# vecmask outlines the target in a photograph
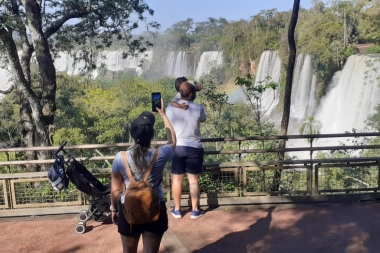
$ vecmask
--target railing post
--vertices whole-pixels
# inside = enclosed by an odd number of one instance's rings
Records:
[[[310,141],[310,169],[309,168],[310,172],[310,179],[309,177],[310,182],[308,183],[308,187],[311,187],[308,190],[310,195],[311,193],[312,195],[312,190],[313,174],[313,152],[312,148],[313,146],[313,142],[314,138],[311,138]]]
[[[237,174],[238,172],[239,177],[238,182],[234,182],[237,183],[239,185],[242,180],[243,176],[243,170],[241,166],[239,166],[238,169]],[[243,190],[241,189],[240,188],[239,195],[241,198],[243,194],[242,195]],[[240,151],[241,151],[241,141],[238,142],[239,147],[239,151]],[[241,153],[239,152],[239,163],[241,162]]]
[[[380,162],[378,161],[377,160],[378,171],[377,184],[377,188],[380,188]]]
[[[318,194],[319,189],[318,184],[319,184],[318,179],[318,168],[317,165],[314,169],[314,177],[315,177],[314,181],[315,185],[314,194]]]

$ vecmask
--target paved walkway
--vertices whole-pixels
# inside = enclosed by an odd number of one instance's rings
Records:
[[[312,252],[333,253],[380,253],[380,204],[373,202],[368,203],[301,205],[296,206],[284,205],[244,207],[240,209],[223,207],[208,211],[205,215],[197,220],[190,220],[190,213],[186,212],[182,219],[175,219],[169,214],[169,230],[164,236],[161,247],[159,252],[182,253],[204,253],[208,252],[233,253],[263,253],[268,252],[282,253]],[[116,253],[121,252],[121,246],[120,239],[115,226],[111,224],[102,224],[92,221],[88,221],[88,230],[85,234],[79,235],[74,232],[74,227],[77,221],[73,214],[63,216],[53,216],[18,218],[0,218],[0,252],[62,253],[79,252]]]

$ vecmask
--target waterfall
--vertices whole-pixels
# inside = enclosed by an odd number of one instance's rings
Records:
[[[272,82],[280,83],[281,71],[281,60],[279,56],[277,51],[264,51],[261,56],[255,80],[255,86],[261,83],[264,84],[267,77],[270,77]],[[266,115],[269,115],[274,108],[275,108],[279,101],[279,87],[275,90],[270,90],[265,92],[262,97],[262,101],[261,105],[263,110],[267,110]]]
[[[164,74],[166,76],[173,76],[172,74],[175,64],[176,57],[175,59],[176,52],[172,51],[168,53],[165,63],[165,67]]]
[[[223,61],[223,53],[219,51],[205,51],[207,52],[203,52],[200,58],[197,69],[196,70],[195,79],[197,79],[201,78],[201,76],[208,74],[211,70],[211,69],[219,66],[222,65]]]
[[[175,63],[173,75],[175,77],[181,76],[185,76],[189,75],[189,71],[187,57],[187,53],[183,51],[179,51],[181,52],[178,52],[176,60],[176,65]]]
[[[173,51],[172,51],[170,52],[169,52],[166,58],[165,65],[164,76],[174,77],[185,76],[193,76],[194,74],[194,68],[195,64],[194,62],[193,55],[184,51],[179,51],[178,53]]]
[[[375,112],[374,107],[380,103],[380,91],[379,84],[377,79],[378,73],[372,71],[380,68],[379,57],[367,55],[351,55],[348,59],[342,71],[336,73],[331,82],[329,91],[321,101],[315,118],[322,123],[321,133],[342,133],[346,131],[352,131],[353,128],[361,130],[365,127],[365,122],[368,116]],[[367,65],[371,60],[375,66],[368,67]]]
[[[56,69],[56,71],[61,72],[65,72],[69,75],[81,75],[85,74],[85,72],[86,64],[84,60],[80,60],[81,59],[81,53],[79,50],[76,54],[76,58],[80,59],[75,62],[75,61],[74,57],[67,52],[59,52],[57,57],[54,60],[54,65]]]
[[[299,54],[297,57],[294,71],[292,89],[291,110],[290,117],[298,120],[302,120],[310,116],[314,115],[316,107],[316,87],[317,81],[316,77],[312,72],[312,67],[311,58],[309,55]]]
[[[96,60],[96,64],[98,68],[103,67],[110,71],[122,71],[130,69],[134,69],[139,76],[142,72],[144,67],[149,67],[153,55],[152,51],[141,53],[136,56],[129,56],[124,59],[123,55],[125,51],[121,50],[117,50],[115,51],[104,51],[97,54]],[[79,60],[76,62],[74,62],[74,58],[69,53],[65,52],[59,52],[58,56],[54,60],[54,64],[57,71],[61,72],[65,72],[69,75],[78,75],[85,74],[84,71],[86,64],[83,60]],[[97,77],[99,71],[96,69],[91,73],[92,77]],[[80,58],[80,52],[77,52],[77,57]],[[146,65],[141,65],[142,61],[146,63]]]

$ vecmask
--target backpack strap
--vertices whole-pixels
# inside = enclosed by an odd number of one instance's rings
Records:
[[[122,151],[122,155],[125,166],[125,169],[130,182],[135,182],[135,181],[132,175],[130,167],[128,162],[127,155],[127,151],[123,152]],[[158,156],[159,151],[157,148],[156,151],[152,161],[151,162],[147,171],[146,172],[145,177],[144,175],[144,180],[147,180],[150,174],[153,167]]]
[[[148,171],[147,169],[145,176],[144,175],[144,180],[145,182],[148,178],[154,165],[159,153],[159,151],[160,150],[156,149],[155,154],[149,166]]]

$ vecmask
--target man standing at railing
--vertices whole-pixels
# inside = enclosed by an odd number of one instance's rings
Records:
[[[168,117],[171,122],[176,133],[177,142],[177,146],[173,155],[171,168],[172,178],[172,193],[175,205],[171,213],[174,218],[182,218],[180,207],[180,203],[182,192],[182,183],[185,173],[187,173],[192,204],[192,208],[191,219],[196,219],[200,217],[204,214],[203,210],[199,208],[200,189],[199,186],[199,175],[202,171],[204,150],[201,141],[200,123],[206,120],[205,108],[201,105],[193,102],[196,96],[196,90],[193,84],[186,81],[181,84],[179,92],[181,97],[178,103],[188,105],[188,109],[177,108],[169,105],[166,112]]]

